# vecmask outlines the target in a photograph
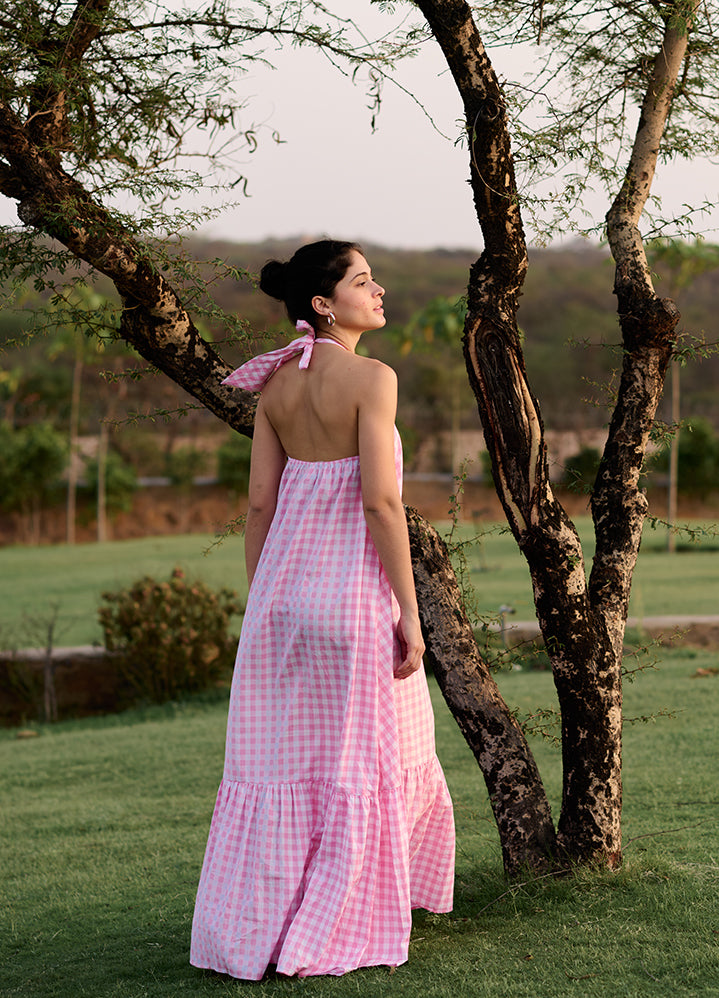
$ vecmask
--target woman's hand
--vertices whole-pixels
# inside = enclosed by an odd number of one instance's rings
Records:
[[[395,679],[403,679],[407,678],[418,670],[422,663],[422,658],[425,650],[425,646],[422,636],[419,617],[416,613],[406,614],[402,613],[398,622],[397,632],[403,660],[394,673]]]

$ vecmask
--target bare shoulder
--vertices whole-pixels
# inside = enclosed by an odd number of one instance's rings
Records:
[[[356,356],[356,363],[355,374],[363,394],[367,393],[371,395],[388,393],[396,395],[397,387],[397,374],[389,365],[373,358]]]

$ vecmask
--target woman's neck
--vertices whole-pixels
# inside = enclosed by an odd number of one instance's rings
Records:
[[[340,346],[349,352],[354,353],[358,341],[361,335],[348,333],[344,332],[340,334],[336,334],[333,332],[323,332],[317,334],[316,339],[322,341],[330,341]]]

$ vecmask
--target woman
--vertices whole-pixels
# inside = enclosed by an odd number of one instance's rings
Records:
[[[362,332],[384,327],[383,295],[359,246],[327,239],[301,248],[288,263],[270,262],[262,270],[260,288],[283,302],[302,336],[287,347],[252,359],[223,383],[260,392],[253,442],[245,548],[250,590],[233,679],[223,778],[214,812],[193,921],[191,963],[246,979],[259,980],[271,964],[285,975],[339,974],[363,966],[406,962],[412,906],[447,912],[452,906],[454,835],[451,803],[434,749],[433,717],[422,665],[423,644],[412,575],[407,530],[400,494],[401,450],[394,424],[397,397],[396,376],[386,365],[354,353]]]

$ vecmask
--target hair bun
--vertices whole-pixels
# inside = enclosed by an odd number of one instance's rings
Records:
[[[272,297],[280,301],[285,301],[287,293],[288,265],[287,263],[274,260],[270,260],[261,269],[259,285],[262,291]]]

